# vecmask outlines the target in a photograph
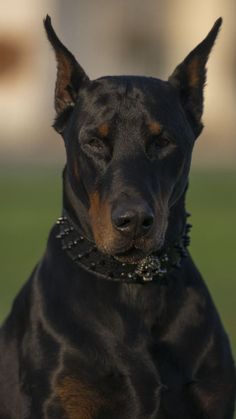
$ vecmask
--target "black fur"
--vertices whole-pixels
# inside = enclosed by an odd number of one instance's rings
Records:
[[[96,419],[187,419],[191,418],[232,419],[235,399],[235,372],[229,342],[205,284],[189,255],[182,263],[180,269],[174,269],[165,279],[145,284],[132,284],[109,282],[85,271],[71,260],[56,237],[60,228],[56,224],[51,230],[45,254],[16,299],[11,312],[0,331],[0,419]],[[63,178],[63,207],[89,240],[95,241],[97,248],[124,263],[128,261],[135,264],[146,255],[178,240],[185,224],[185,198],[193,144],[202,127],[203,91],[206,74],[206,62],[221,24],[220,18],[203,42],[191,52],[166,83],[156,78],[127,76],[105,77],[91,81],[72,55],[57,38],[48,16],[44,22],[48,37],[55,51],[58,65],[55,97],[56,117],[55,128],[63,135],[67,157]]]

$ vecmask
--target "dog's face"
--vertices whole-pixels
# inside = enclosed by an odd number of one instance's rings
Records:
[[[186,189],[193,145],[202,128],[201,118],[203,107],[203,88],[205,81],[205,65],[222,20],[218,20],[204,41],[180,64],[167,82],[152,78],[128,76],[106,77],[90,81],[71,53],[61,44],[51,26],[50,20],[48,17],[45,22],[48,37],[55,50],[58,64],[58,74],[56,86],[55,105],[57,113],[55,127],[63,136],[67,153],[66,190],[72,199],[75,213],[80,217],[82,203],[83,209],[83,220],[100,250],[110,254],[123,261],[136,261],[162,247],[165,242],[170,213]]]
[[[156,79],[125,77],[110,77],[90,82],[82,89],[71,119],[63,134],[66,142],[69,180],[79,199],[82,184],[89,199],[88,211],[91,228],[97,245],[102,251],[115,255],[123,260],[127,257],[138,258],[162,247],[168,223],[169,210],[183,192],[187,181],[194,136],[180,104],[175,89],[168,84]]]

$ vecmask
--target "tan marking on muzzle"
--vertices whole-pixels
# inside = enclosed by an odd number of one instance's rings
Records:
[[[105,251],[110,248],[110,244],[111,245],[115,238],[115,233],[111,221],[111,211],[110,204],[106,201],[101,201],[100,197],[98,192],[94,192],[94,193],[90,195],[90,203],[89,214],[91,222],[92,229],[95,241],[97,245],[100,249]]]

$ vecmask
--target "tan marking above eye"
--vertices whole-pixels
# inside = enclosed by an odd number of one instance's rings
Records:
[[[161,124],[157,121],[150,121],[148,124],[148,128],[150,132],[151,135],[159,135],[161,133],[163,128]]]
[[[106,123],[102,123],[97,129],[98,132],[101,137],[107,137],[109,132],[109,125]]]

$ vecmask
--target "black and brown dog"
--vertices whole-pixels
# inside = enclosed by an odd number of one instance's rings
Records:
[[[206,63],[221,24],[219,18],[206,38],[194,49],[176,69],[167,82],[155,78],[131,76],[104,77],[91,81],[72,55],[58,39],[47,16],[45,23],[47,35],[55,51],[58,68],[55,95],[56,120],[54,126],[64,139],[67,161],[63,176],[63,214],[51,231],[45,254],[14,303],[12,311],[1,330],[0,341],[0,419],[183,419],[187,418],[232,419],[235,399],[235,371],[228,340],[206,286],[186,250],[189,226],[186,222],[185,197],[193,145],[202,130],[203,90],[206,77]]]

